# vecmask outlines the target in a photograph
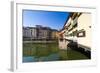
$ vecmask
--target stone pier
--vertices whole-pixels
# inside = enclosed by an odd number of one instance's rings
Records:
[[[64,39],[59,39],[59,48],[65,50],[67,50],[68,47],[67,46],[69,42],[70,41],[68,41]]]

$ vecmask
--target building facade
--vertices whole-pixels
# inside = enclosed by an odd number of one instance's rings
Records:
[[[56,39],[57,37],[57,33],[58,31],[54,29],[52,29],[48,27],[44,27],[40,25],[36,25],[36,27],[23,27],[23,37],[26,38],[37,40],[45,40]]]
[[[80,15],[80,13],[71,13],[68,21],[65,25],[64,28],[65,31],[64,36],[65,39],[72,40],[75,42],[77,42],[77,29],[78,23],[77,22],[78,18]]]
[[[23,37],[26,38],[31,38],[32,37],[30,28],[28,27],[23,27]]]
[[[37,37],[36,31],[37,33],[37,31],[35,27],[23,27],[23,37],[29,39],[27,38],[32,39],[36,39]]]
[[[37,31],[37,39],[51,39],[51,28],[47,27],[42,27],[41,25],[37,25],[36,27]]]
[[[58,39],[58,31],[54,29],[52,29],[52,39]]]
[[[79,16],[77,23],[78,21],[78,36],[77,34],[78,38],[77,41],[78,39],[78,43],[79,45],[77,46],[82,47],[87,49],[84,50],[89,50],[90,52],[91,48],[92,43],[91,45],[92,40],[91,42],[92,38],[92,34],[91,30],[92,32],[91,28],[92,22],[91,24],[92,20],[91,17],[92,19],[91,14],[92,13],[84,13],[80,15],[80,18]]]
[[[70,15],[68,19],[64,25],[64,26],[60,32],[59,31],[60,38],[64,40],[67,46],[70,42],[70,41],[73,42],[75,42],[77,45],[77,47],[80,47],[88,51],[92,50],[91,49],[90,45],[91,47],[91,14],[89,13],[73,12],[75,13],[70,13]],[[72,47],[73,45],[72,44],[74,43],[71,43]],[[67,44],[66,42],[67,40]],[[60,43],[61,45],[61,42]]]

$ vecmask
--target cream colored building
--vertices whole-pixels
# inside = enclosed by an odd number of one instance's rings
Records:
[[[91,46],[91,41],[92,43],[91,38],[92,40],[91,35],[92,37],[91,32],[91,23],[92,25],[91,21],[92,22],[91,18],[92,18],[90,13],[82,13],[78,19],[78,33],[79,31],[78,36],[79,36],[77,40],[78,40],[79,47],[80,45],[88,48],[87,50],[90,50]],[[82,37],[80,36],[85,35]],[[82,32],[83,32],[83,33],[82,34]]]
[[[73,12],[75,13],[71,13],[69,18],[67,22],[65,24],[62,31],[60,31],[60,34],[64,40],[64,41],[58,43],[60,43],[60,47],[62,43],[63,44],[66,45],[68,44],[68,41],[67,42],[67,44],[65,40],[69,40],[70,40],[77,43],[79,48],[80,47],[81,47],[85,49],[85,50],[89,50],[90,52],[91,48],[90,50],[91,46],[90,48],[91,44],[91,14],[89,13]],[[65,44],[64,43],[65,41]]]

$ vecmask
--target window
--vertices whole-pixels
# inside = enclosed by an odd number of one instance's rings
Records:
[[[80,30],[79,30],[77,34],[77,37],[85,37],[86,36],[85,32],[86,33],[84,29]]]

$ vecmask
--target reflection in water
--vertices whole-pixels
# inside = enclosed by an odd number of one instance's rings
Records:
[[[52,61],[67,60],[75,60],[84,59],[88,59],[85,55],[81,54],[81,53],[74,50],[72,50],[70,49],[69,51],[67,46],[66,49],[64,45],[62,48],[59,48],[60,44],[58,47],[58,43],[24,43],[23,46],[23,62],[26,62],[24,63],[28,62],[32,62],[47,61]],[[62,44],[63,46],[63,43]]]

